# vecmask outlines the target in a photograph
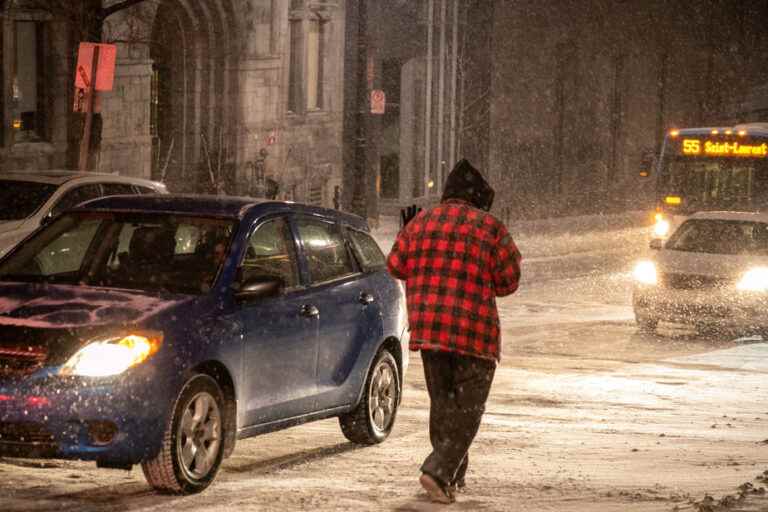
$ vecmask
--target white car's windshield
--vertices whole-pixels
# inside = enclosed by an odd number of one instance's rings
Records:
[[[0,180],[0,221],[22,220],[27,218],[34,214],[51,196],[57,188],[55,185],[43,183],[15,180]]]
[[[682,224],[666,244],[667,249],[682,251],[718,254],[768,254],[768,224],[757,222],[704,219],[691,219]]]

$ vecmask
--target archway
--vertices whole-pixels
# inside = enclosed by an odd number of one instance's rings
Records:
[[[153,178],[165,180],[171,190],[183,192],[215,192],[230,189],[234,174],[239,106],[238,81],[235,75],[240,52],[238,24],[230,0],[163,0],[158,7],[153,26],[150,54],[154,62],[152,96]]]

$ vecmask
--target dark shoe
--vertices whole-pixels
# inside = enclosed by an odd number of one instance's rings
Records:
[[[423,473],[419,480],[421,485],[428,494],[430,501],[443,504],[450,504],[454,502],[455,498],[451,490],[441,485],[437,479],[426,473]]]

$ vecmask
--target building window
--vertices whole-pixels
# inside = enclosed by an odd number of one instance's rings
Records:
[[[303,12],[294,12],[295,17],[290,21],[290,46],[288,111],[299,114],[311,111],[324,109],[324,80],[326,56],[328,44],[328,20],[315,12]]]
[[[11,87],[11,110],[13,133],[13,142],[34,142],[46,139],[46,106],[44,91],[45,79],[44,24],[34,21],[15,21],[14,27],[15,54]]]
[[[302,102],[302,76],[303,72],[302,67],[302,29],[303,21],[299,20],[290,22],[290,50],[289,85],[289,95],[288,108],[291,112],[300,113],[303,109],[301,108]]]
[[[316,110],[322,108],[323,71],[325,43],[324,41],[325,23],[318,19],[309,20],[309,27],[307,41],[307,110]]]

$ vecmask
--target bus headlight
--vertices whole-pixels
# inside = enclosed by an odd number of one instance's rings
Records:
[[[633,275],[636,281],[642,284],[649,285],[657,285],[657,272],[655,264],[651,261],[644,260],[637,263],[633,272]]]
[[[742,291],[763,292],[768,290],[768,267],[757,267],[752,269],[751,269],[744,274],[737,284],[737,289]]]
[[[143,332],[103,338],[95,340],[83,347],[64,364],[60,371],[61,375],[73,375],[91,377],[105,377],[118,375],[130,368],[142,363],[159,350],[163,339],[162,333],[156,332]]]
[[[671,227],[670,222],[666,219],[660,214],[655,215],[654,234],[657,238],[665,238],[669,233]]]

